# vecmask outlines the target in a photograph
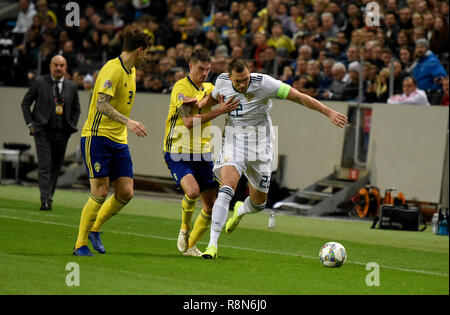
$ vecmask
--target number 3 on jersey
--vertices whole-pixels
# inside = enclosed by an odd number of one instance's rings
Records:
[[[127,105],[131,104],[133,96],[133,91],[129,91],[129,95],[128,99],[129,97],[129,103],[128,101]]]

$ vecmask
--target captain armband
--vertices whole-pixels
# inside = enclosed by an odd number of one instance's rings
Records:
[[[291,86],[285,83],[282,83],[280,87],[277,92],[276,96],[282,99],[286,99],[288,95],[291,88]]]

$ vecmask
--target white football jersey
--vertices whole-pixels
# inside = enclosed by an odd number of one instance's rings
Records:
[[[215,170],[227,163],[234,165],[241,173],[251,164],[258,176],[269,176],[274,153],[273,146],[274,133],[271,119],[269,113],[272,106],[272,98],[277,96],[284,83],[265,74],[251,73],[251,79],[246,93],[240,93],[235,90],[227,73],[223,73],[217,77],[214,89],[211,94],[215,100],[220,94],[226,100],[234,96],[239,99],[240,104],[238,108],[227,115],[221,152],[215,166]]]
[[[226,101],[233,96],[237,97],[240,102],[240,106],[235,110],[231,112],[227,115],[227,126],[238,126],[242,127],[255,126],[271,126],[271,122],[269,112],[272,106],[272,98],[276,96],[278,91],[283,83],[266,74],[252,73],[249,85],[246,93],[240,93],[235,90],[227,73],[223,73],[217,77],[212,95],[215,100],[220,93]]]

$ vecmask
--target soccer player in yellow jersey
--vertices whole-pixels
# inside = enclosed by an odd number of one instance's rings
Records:
[[[82,210],[77,241],[74,248],[73,254],[79,256],[94,256],[87,245],[89,239],[97,252],[104,254],[105,250],[99,235],[99,229],[106,221],[121,210],[133,196],[133,177],[132,162],[127,143],[127,128],[140,137],[147,136],[146,128],[140,123],[129,118],[136,91],[135,75],[136,69],[145,59],[153,39],[139,30],[129,30],[124,35],[122,52],[120,56],[107,62],[100,71],[95,85],[87,119],[82,130],[81,139],[81,147],[90,182],[91,192],[88,200]],[[107,199],[110,183],[112,183],[115,193]]]
[[[205,82],[211,67],[211,59],[208,51],[204,49],[197,49],[192,53],[189,63],[190,72],[186,77],[176,82],[171,93],[170,104],[166,125],[164,143],[164,157],[167,165],[173,177],[185,194],[182,203],[182,221],[177,243],[178,250],[188,256],[202,256],[200,252],[195,245],[209,227],[211,220],[211,212],[217,193],[219,184],[212,171],[213,167],[211,152],[209,131],[204,129],[211,126],[211,120],[220,115],[235,110],[239,104],[231,98],[213,109],[207,107],[200,110],[191,105],[213,91],[214,85]],[[202,209],[195,222],[191,232],[191,220],[199,196],[202,204]],[[199,127],[198,134],[194,129]]]

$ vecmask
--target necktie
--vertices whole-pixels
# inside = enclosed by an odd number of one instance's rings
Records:
[[[55,90],[57,91],[55,91],[57,99],[58,99],[58,101],[61,99],[59,87],[59,83],[62,83],[59,81],[53,81],[54,83],[54,87],[56,88]]]

